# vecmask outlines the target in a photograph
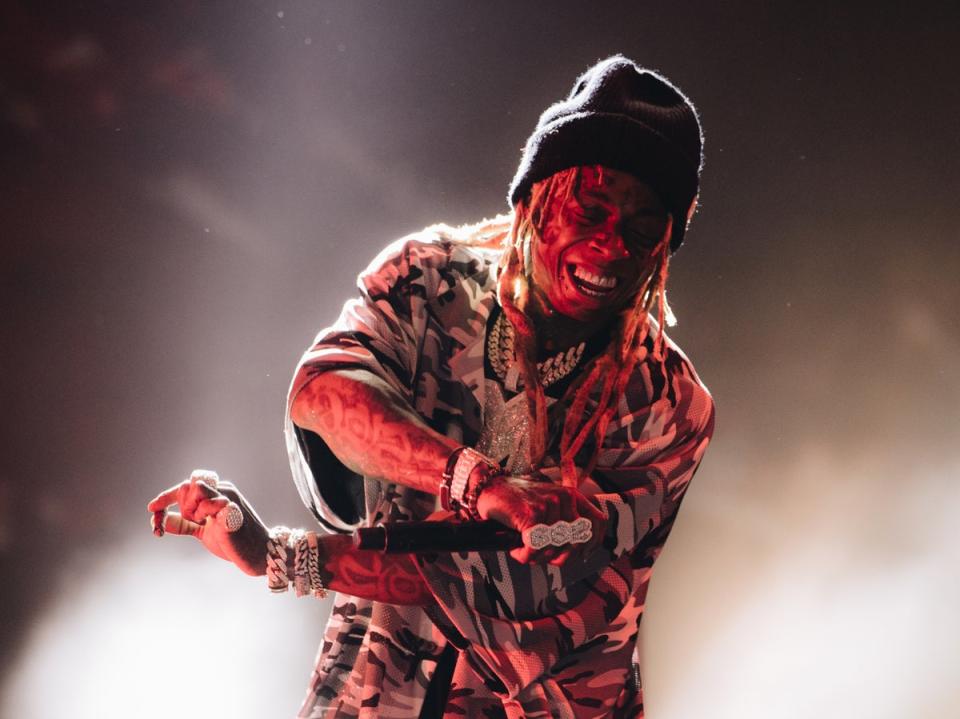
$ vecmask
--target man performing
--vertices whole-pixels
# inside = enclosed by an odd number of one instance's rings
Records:
[[[702,155],[701,127],[691,102],[663,77],[617,55],[595,65],[578,79],[568,97],[545,110],[528,142],[509,194],[512,214],[466,228],[433,227],[389,246],[359,278],[360,297],[347,303],[335,325],[321,332],[298,366],[288,399],[287,441],[297,487],[327,534],[266,527],[233,487],[202,471],[151,501],[157,531],[198,536],[211,551],[283,591],[292,582],[299,595],[338,591],[301,717],[643,717],[636,653],[638,631],[652,568],[713,431],[713,403],[687,359],[663,332],[670,313],[664,293],[669,259],[681,243],[696,204]],[[497,520],[522,534],[524,545],[510,550],[384,554],[356,549],[349,534],[353,529],[427,519]],[[176,501],[180,514],[164,511]]]

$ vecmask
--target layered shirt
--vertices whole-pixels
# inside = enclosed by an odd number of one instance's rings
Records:
[[[682,352],[667,337],[664,361],[655,359],[648,339],[600,445],[595,469],[578,487],[608,518],[603,545],[579,562],[562,565],[520,564],[501,552],[466,552],[415,558],[435,601],[424,607],[398,606],[337,594],[300,717],[376,717],[410,719],[417,716],[445,646],[457,648],[445,717],[559,717],[642,716],[642,698],[634,654],[652,567],[665,542],[683,496],[712,435],[714,414],[711,396]],[[464,444],[481,448],[508,467],[522,452],[520,433],[503,434],[525,417],[522,395],[511,396],[485,369],[486,339],[496,307],[496,286],[499,251],[471,246],[438,229],[405,238],[386,248],[358,278],[360,296],[347,302],[335,324],[321,331],[300,362],[291,385],[289,402],[319,373],[340,368],[362,368],[377,375],[401,393],[430,427]],[[345,532],[386,522],[425,519],[438,510],[438,497],[375,477],[359,477],[340,464],[318,436],[293,424],[287,412],[286,439],[293,472],[301,496],[328,532]],[[548,425],[554,429],[541,470],[559,482],[559,435],[569,402],[548,397]],[[587,405],[587,415],[596,409],[600,389]]]

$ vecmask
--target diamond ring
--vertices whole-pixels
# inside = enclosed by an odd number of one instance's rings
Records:
[[[236,503],[230,502],[216,514],[216,520],[225,528],[228,533],[232,533],[238,530],[243,526],[244,520],[243,512]]]
[[[561,547],[570,544],[578,544],[588,542],[592,537],[592,525],[589,519],[582,517],[571,523],[562,520],[551,525],[539,524],[529,528],[523,532],[524,543],[529,547],[536,550],[549,546]]]
[[[217,490],[219,483],[219,477],[217,472],[211,470],[197,469],[191,473],[190,481],[196,483],[201,483],[205,484],[213,490]]]

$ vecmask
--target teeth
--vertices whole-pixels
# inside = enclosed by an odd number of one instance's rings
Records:
[[[609,275],[601,276],[592,273],[578,266],[574,268],[574,273],[576,277],[592,285],[606,289],[611,289],[617,285],[617,277]]]

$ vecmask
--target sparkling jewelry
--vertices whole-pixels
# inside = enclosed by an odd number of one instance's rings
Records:
[[[515,355],[515,338],[513,326],[507,321],[505,313],[500,313],[489,332],[487,349],[491,365],[508,390],[515,392],[520,390],[520,371]],[[579,345],[560,352],[537,365],[541,383],[545,388],[570,374],[580,361],[585,351],[586,343],[582,341]]]
[[[309,585],[312,595],[323,600],[327,595],[327,591],[323,584],[319,569],[319,555],[318,536],[313,532],[307,532],[306,536],[307,546],[307,570],[309,581]]]
[[[481,492],[488,487],[494,478],[502,473],[499,467],[492,469],[489,467],[481,475],[479,479],[470,487],[466,494],[464,506],[467,515],[476,520],[481,520],[477,505]]]
[[[474,449],[464,446],[460,451],[453,468],[453,475],[450,487],[450,505],[459,508],[467,509],[467,493],[470,476],[477,466],[483,464],[489,469],[491,474],[500,468],[484,455]]]
[[[293,548],[294,554],[294,572],[293,583],[295,592],[297,597],[302,597],[310,592],[310,582],[308,572],[308,546],[306,534],[303,530],[294,530],[291,535],[287,543]]]
[[[319,542],[316,534],[299,529],[291,529],[280,526],[270,530],[267,546],[267,576],[269,589],[274,592],[286,592],[292,581],[296,595],[300,597],[309,595],[324,599],[327,595],[327,591],[322,582],[319,563]],[[288,561],[289,554],[293,553],[292,578]]]
[[[288,553],[287,549],[292,530],[286,527],[278,526],[270,530],[267,541],[267,550],[266,571],[268,586],[272,592],[278,593],[288,591],[290,581],[287,562]]]
[[[504,398],[504,389],[499,381],[492,379],[485,379],[483,426],[475,448],[504,468],[510,475],[528,475],[532,470],[528,462],[528,449],[530,438],[530,417],[527,407],[526,397],[522,394],[516,394],[506,402]]]
[[[571,523],[562,520],[551,525],[539,524],[529,528],[523,532],[524,543],[529,547],[536,550],[549,546],[561,547],[570,544],[578,544],[588,542],[592,537],[592,525],[589,519],[582,517]]]
[[[452,499],[451,494],[451,487],[455,465],[465,447],[461,446],[451,452],[448,458],[445,469],[441,477],[441,481],[439,487],[439,496],[441,508],[447,511],[457,511],[459,508]]]
[[[297,597],[301,597],[309,591],[309,580],[306,570],[306,564],[307,546],[306,537],[305,535],[296,542],[295,541],[294,578],[293,582],[295,591]]]
[[[192,482],[205,484],[213,490],[217,490],[219,483],[219,477],[217,472],[211,470],[197,469],[191,473],[190,481]]]
[[[244,518],[242,511],[236,503],[230,502],[216,514],[216,520],[225,528],[228,533],[232,533],[237,531],[243,526]]]

